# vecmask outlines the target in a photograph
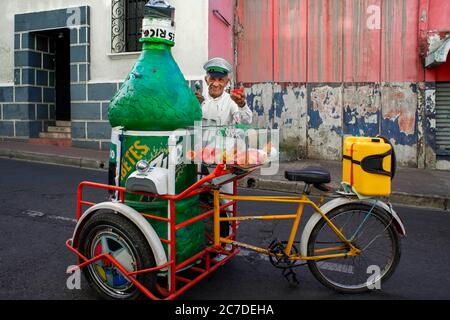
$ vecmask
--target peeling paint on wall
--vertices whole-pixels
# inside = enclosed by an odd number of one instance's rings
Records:
[[[424,85],[407,83],[382,84],[378,83],[356,84],[280,84],[265,83],[261,84],[246,84],[247,101],[254,114],[254,125],[263,128],[271,127],[280,129],[280,142],[302,156],[314,159],[340,160],[342,153],[342,140],[344,135],[367,136],[374,136],[381,134],[391,140],[396,150],[399,164],[403,166],[417,167],[420,159],[421,166],[433,167],[435,130],[435,91],[428,88],[425,93]]]
[[[436,160],[436,92],[435,85],[430,83],[431,84],[426,84],[425,94],[424,111],[424,132],[423,134],[425,142],[425,166],[428,168],[435,169],[437,165]]]
[[[315,159],[327,159],[340,160],[342,155],[342,86],[332,87],[325,85],[323,86],[311,86],[308,91],[310,92],[309,96],[308,115],[308,157]]]
[[[297,139],[301,145],[306,146],[307,118],[307,97],[306,99],[307,91],[305,85],[296,86],[291,84],[284,86],[277,84],[274,87],[274,127],[279,128],[281,134],[280,138],[283,140],[290,139]]]
[[[410,166],[417,166],[417,142],[418,138],[417,131],[417,108],[418,102],[417,89],[417,85],[406,83],[399,84],[391,83],[382,85],[381,93],[382,115],[381,134],[392,141],[396,150],[399,164]]]
[[[416,126],[417,96],[417,89],[415,84],[405,84],[389,84],[383,85],[381,94],[383,113],[383,120],[391,122],[396,122],[398,125],[398,134],[405,136],[401,138],[401,144],[410,145],[415,142]]]
[[[424,126],[424,118],[425,108],[424,104],[425,98],[425,87],[424,83],[419,83],[417,88],[420,88],[417,95],[418,99],[417,106],[417,124],[418,122],[417,129],[417,166],[422,169],[426,167],[425,149]]]
[[[289,155],[290,158],[298,159],[307,157],[307,91],[305,85],[297,84],[288,84],[284,85],[274,84],[274,91],[273,126],[280,130],[280,147],[282,151]]]
[[[425,114],[426,118],[425,122],[426,126],[426,130],[425,134],[427,138],[427,142],[435,151],[436,140],[435,142],[436,128],[436,92],[435,88],[430,88],[429,85],[425,92]]]
[[[307,92],[305,84],[287,84],[283,85],[267,83],[261,84],[244,84],[247,97],[247,102],[254,115],[254,119],[253,124],[258,127],[263,128],[271,127],[280,130],[280,142],[282,147],[291,154],[297,157],[305,157],[307,143],[306,139],[307,127]]]
[[[356,136],[376,136],[380,131],[380,112],[381,108],[380,103],[381,95],[379,87],[377,84],[368,84],[359,86],[347,84],[344,87],[343,105],[344,109],[344,134]]]
[[[259,84],[254,84],[249,87],[245,87],[245,91],[247,98],[247,103],[250,108],[253,112],[254,116],[253,124],[258,127],[265,128],[271,127],[273,122],[270,116],[272,112],[273,104],[273,85],[270,83],[263,83]]]
[[[438,49],[441,46],[445,39],[441,39],[441,37],[439,33],[431,33],[428,37],[427,42],[428,40],[428,52],[431,53]]]

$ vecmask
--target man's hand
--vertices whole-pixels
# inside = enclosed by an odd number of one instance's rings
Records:
[[[243,88],[239,89],[236,89],[231,91],[231,98],[240,108],[244,108],[246,104],[246,99],[245,95],[244,90]]]
[[[195,95],[197,98],[200,104],[204,104],[202,103],[206,100],[205,99],[202,95],[200,91],[196,91],[195,94]]]

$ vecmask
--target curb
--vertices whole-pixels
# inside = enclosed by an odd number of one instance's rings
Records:
[[[439,196],[414,194],[410,194],[402,192],[393,192],[390,197],[390,200],[393,204],[410,206],[423,208],[443,210],[450,212],[450,198]],[[304,184],[302,183],[293,182],[277,180],[270,180],[253,177],[247,177],[239,181],[239,186],[245,188],[262,190],[286,192],[299,194],[303,192]]]
[[[106,171],[108,165],[106,161],[94,159],[87,159],[79,157],[75,157],[56,155],[43,154],[39,153],[6,149],[0,149],[0,158],[5,158],[19,160],[23,160],[51,164],[63,165],[80,168]],[[450,198],[430,195],[411,194],[400,192],[393,192],[389,199],[395,204],[442,210],[450,212]],[[304,184],[300,183],[286,181],[261,179],[256,177],[247,177],[239,181],[239,186],[245,188],[252,189],[294,193],[298,194],[303,192]]]
[[[107,165],[105,161],[98,160],[94,159],[87,159],[79,157],[64,156],[51,154],[44,154],[32,152],[22,151],[7,149],[0,149],[0,158],[5,158],[19,160],[23,160],[42,163],[62,165],[80,168],[88,169],[107,170]]]

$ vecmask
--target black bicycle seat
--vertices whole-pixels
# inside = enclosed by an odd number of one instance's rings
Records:
[[[319,167],[309,167],[299,170],[295,170],[285,171],[285,178],[290,181],[303,182],[307,184],[318,185],[330,183],[331,179],[331,175],[329,171],[323,168]]]

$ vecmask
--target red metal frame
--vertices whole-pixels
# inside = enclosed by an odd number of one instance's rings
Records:
[[[206,248],[197,254],[179,264],[176,263],[176,231],[196,222],[200,220],[213,216],[214,212],[213,208],[198,216],[179,224],[175,224],[175,203],[180,200],[185,199],[203,192],[210,191],[216,187],[211,184],[204,186],[209,183],[214,179],[231,173],[223,164],[217,166],[213,173],[203,178],[181,193],[177,195],[166,196],[144,193],[134,193],[137,194],[168,200],[170,209],[169,218],[163,218],[141,213],[145,218],[166,221],[170,226],[170,240],[164,239],[160,239],[162,243],[168,244],[170,249],[169,262],[163,265],[148,269],[129,272],[116,260],[110,255],[106,254],[102,254],[91,259],[84,256],[74,247],[71,239],[66,241],[66,245],[72,252],[76,254],[80,262],[77,267],[81,269],[93,263],[98,260],[104,259],[108,260],[130,281],[148,298],[154,300],[173,300],[211,273],[223,265],[230,259],[239,253],[240,249],[234,245],[230,250],[226,250],[221,247],[217,248],[212,245]],[[140,283],[134,276],[145,273],[154,272],[168,268],[168,274],[171,278],[167,288],[162,288],[157,284],[156,289],[163,298],[157,296],[147,288]],[[89,182],[83,182],[79,184],[77,192],[77,221],[81,218],[83,205],[88,206],[94,206],[94,203],[83,200],[83,188],[89,187],[118,192],[118,198],[121,203],[125,203],[125,192],[129,193],[125,188]],[[189,269],[199,274],[192,279],[188,279],[184,277],[177,275],[177,272],[199,260],[204,261],[204,269],[197,266],[191,266]],[[222,205],[220,209],[232,213],[236,218],[237,205],[237,201],[230,201],[229,203]],[[237,222],[232,222],[232,233],[228,238],[235,240],[236,234]],[[211,255],[218,253],[223,254],[227,257],[219,261],[214,260]],[[237,195],[237,180],[243,176],[233,178],[233,195]],[[230,206],[234,206],[232,210],[226,209]]]

